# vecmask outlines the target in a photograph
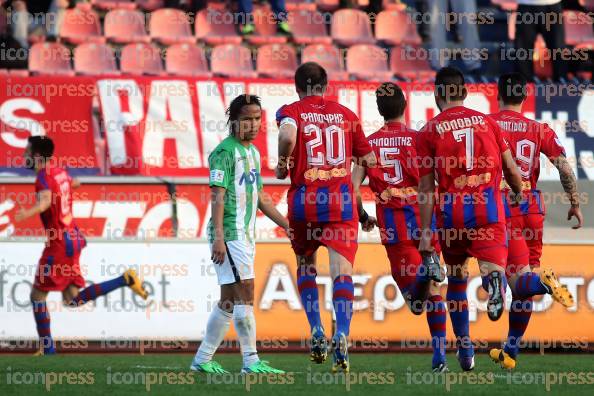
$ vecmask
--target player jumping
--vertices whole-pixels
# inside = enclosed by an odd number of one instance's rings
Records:
[[[573,298],[565,286],[561,286],[551,269],[544,270],[539,274],[530,271],[540,267],[540,259],[542,252],[542,239],[545,210],[542,194],[536,187],[540,171],[540,154],[543,153],[558,168],[562,185],[571,205],[566,219],[576,218],[578,222],[574,229],[581,228],[583,219],[579,204],[576,178],[565,156],[565,151],[553,130],[546,124],[542,124],[524,117],[521,113],[522,106],[526,96],[526,80],[520,73],[513,73],[500,76],[498,84],[498,96],[500,112],[491,116],[500,125],[522,177],[523,193],[523,202],[513,207],[506,199],[509,187],[504,184],[503,193],[509,236],[507,271],[513,298],[510,308],[508,337],[503,349],[492,349],[489,356],[504,368],[511,369],[515,367],[520,341],[527,328],[532,311],[532,295],[551,294],[554,300],[567,307],[573,306]]]
[[[257,149],[252,143],[260,131],[262,111],[259,97],[252,95],[240,95],[232,101],[227,111],[230,136],[223,140],[210,155],[209,160],[212,215],[208,225],[208,234],[213,262],[215,267],[220,288],[220,300],[211,312],[207,323],[205,336],[198,349],[191,365],[192,370],[210,373],[226,373],[219,363],[211,359],[228,331],[232,318],[238,335],[243,361],[242,373],[283,373],[283,371],[270,367],[267,362],[259,359],[256,348],[256,326],[253,308],[254,292],[255,222],[258,208],[279,226],[287,230],[288,226],[287,220],[278,212],[268,194],[262,190],[260,155]]]
[[[486,115],[462,106],[467,94],[463,74],[455,68],[445,67],[437,73],[435,83],[435,101],[441,113],[428,122],[420,132],[417,141],[417,148],[420,164],[419,202],[422,231],[419,249],[424,256],[433,252],[431,222],[435,204],[437,206],[438,236],[444,259],[448,267],[448,287],[446,297],[457,342],[457,356],[463,370],[472,370],[474,366],[474,350],[469,335],[469,318],[467,306],[467,277],[466,262],[469,257],[475,257],[478,261],[484,289],[489,293],[487,309],[490,320],[498,320],[503,311],[506,286],[505,270],[507,255],[504,206],[499,191],[502,170],[513,191],[514,200],[521,196],[521,178],[510,151],[497,124]],[[435,203],[435,184],[436,178],[438,183],[437,203]]]
[[[432,367],[434,372],[448,372],[445,353],[446,335],[446,308],[441,296],[438,282],[442,282],[446,278],[439,265],[439,256],[427,256],[428,260],[423,260],[418,250],[418,244],[420,233],[420,221],[417,200],[417,190],[419,179],[416,148],[417,132],[406,127],[404,123],[404,116],[406,101],[402,91],[395,83],[385,82],[375,91],[378,109],[385,122],[382,128],[367,138],[379,162],[378,167],[367,170],[357,164],[353,170],[353,181],[363,230],[371,231],[376,224],[376,219],[366,214],[363,208],[359,188],[365,177],[369,175],[369,185],[376,197],[376,213],[380,231],[380,235],[390,262],[392,275],[413,313],[419,315],[427,307],[427,320],[431,335],[433,352]]]
[[[332,340],[333,356],[333,370],[349,371],[348,342],[353,306],[352,268],[357,248],[358,218],[351,177],[351,162],[356,159],[361,165],[372,167],[376,166],[376,158],[364,135],[358,118],[352,111],[337,103],[323,98],[327,85],[327,73],[321,66],[311,61],[300,65],[295,74],[295,84],[300,100],[280,108],[277,113],[279,132],[277,178],[284,179],[290,172],[291,184],[287,198],[292,247],[297,257],[297,283],[301,298],[311,329],[311,360],[317,363],[323,363],[327,357],[327,343],[320,317],[318,293],[316,281],[316,251],[321,244],[328,248],[331,275],[333,280],[333,303],[337,326]]]
[[[149,294],[143,287],[134,270],[127,270],[123,275],[111,280],[91,285],[84,289],[85,281],[81,274],[79,260],[82,249],[86,246],[86,240],[74,221],[72,213],[72,189],[81,185],[78,181],[71,178],[67,171],[53,164],[54,145],[51,139],[45,136],[30,136],[24,153],[26,166],[36,172],[35,190],[37,195],[37,203],[28,209],[20,208],[15,215],[15,221],[21,221],[39,214],[47,236],[45,248],[40,259],[31,293],[31,301],[40,344],[37,355],[49,355],[57,353],[50,329],[50,316],[46,302],[49,291],[61,291],[65,305],[75,307],[84,304],[121,287],[128,286],[134,292],[146,300]]]

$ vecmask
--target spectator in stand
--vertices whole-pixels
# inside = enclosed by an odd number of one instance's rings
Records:
[[[189,13],[196,13],[207,6],[207,0],[165,0],[164,5],[167,8],[175,8],[183,10]]]
[[[565,34],[562,19],[563,9],[561,0],[518,0],[515,41],[515,47],[516,51],[522,49],[524,54],[529,54],[529,56],[523,56],[519,53],[516,54],[522,59],[516,59],[517,70],[523,74],[527,79],[532,80],[534,76],[533,61],[532,52],[536,38],[538,34],[542,35],[548,49],[552,51],[553,78],[557,81],[566,76],[567,70],[567,62],[562,54],[567,54],[568,49],[565,46]]]
[[[254,33],[255,27],[253,20],[253,13],[252,15],[253,7],[252,0],[238,0],[239,4],[240,32],[243,35],[248,35]],[[269,0],[277,24],[278,32],[282,34],[289,35],[291,34],[290,26],[287,22],[287,13],[284,0]]]
[[[463,48],[473,51],[478,51],[480,48],[480,42],[477,24],[467,16],[477,13],[477,9],[476,0],[426,0],[426,9],[429,14],[430,58],[430,63],[433,69],[438,70],[449,65],[450,56],[445,56],[447,46],[447,33],[449,30],[448,19],[448,3],[451,11],[456,17],[458,32],[460,34]],[[465,56],[463,60],[468,74],[475,75],[479,74],[481,67],[481,62],[478,56]]]
[[[29,34],[38,30],[42,30],[44,35],[51,39],[58,37],[59,27],[65,10],[69,5],[69,0],[7,0],[3,6],[12,13],[10,19],[13,38],[24,48],[29,48]]]

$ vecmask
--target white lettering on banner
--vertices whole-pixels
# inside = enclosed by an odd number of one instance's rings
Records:
[[[158,80],[151,83],[151,92],[148,104],[142,150],[144,163],[159,167],[163,166],[164,156],[164,140],[174,138],[177,158],[177,167],[182,169],[202,167],[198,146],[198,136],[187,82],[179,80],[170,80],[164,81]],[[188,94],[168,95],[167,92],[183,92]],[[171,119],[167,119],[168,113]]]
[[[99,201],[94,204],[93,217],[106,218],[106,222],[103,230],[102,237],[119,237],[123,236],[127,221],[131,218],[141,218],[146,210],[146,202],[140,201]]]
[[[360,92],[361,98],[361,112],[360,118],[365,121],[362,124],[363,130],[366,136],[367,136],[375,132],[383,126],[384,122],[383,117],[379,113],[377,106],[375,91],[371,90],[363,90]]]
[[[574,296],[578,296],[578,286],[584,286],[584,279],[580,277],[559,277],[559,282],[564,285],[566,285],[570,293]],[[576,312],[579,308],[579,299],[576,299],[574,305],[567,310],[571,312]]]
[[[367,283],[372,277],[369,275],[353,275],[352,278],[354,290],[354,296],[355,300],[353,303],[353,309],[356,311],[364,310],[369,308],[370,304],[368,299],[361,299],[361,297],[364,297],[364,288]]]
[[[491,113],[491,107],[488,99],[483,92],[470,92],[465,102],[465,106],[471,109],[487,114]]]
[[[268,310],[272,308],[273,302],[280,301],[286,302],[292,310],[296,310],[303,309],[296,289],[288,268],[285,264],[279,263],[273,265],[271,269],[260,301],[259,308],[263,310]]]
[[[281,106],[300,100],[294,89],[292,84],[267,84],[253,83],[249,85],[249,94],[260,95],[262,99],[261,104],[266,116],[266,129],[267,159],[266,166],[270,169],[274,169],[278,161],[278,129],[276,125],[276,112]],[[292,92],[292,95],[273,95],[267,93],[269,92],[276,92]]]
[[[91,217],[93,206],[93,201],[83,200],[73,200],[72,206],[73,210],[73,216],[76,218],[87,218]]]
[[[148,238],[158,237],[157,233],[165,221],[171,220],[172,212],[172,206],[170,201],[165,201],[158,204],[149,209],[142,219],[139,225],[137,235],[140,237],[150,237]],[[192,202],[182,198],[178,198],[177,202],[178,220],[178,233],[177,238],[182,239],[190,239],[195,238],[198,233],[199,221],[199,214],[197,209]]]
[[[586,134],[590,137],[594,137],[594,112],[591,110],[594,109],[594,90],[589,89],[582,92],[582,94],[577,107],[577,111],[579,123]]]
[[[138,85],[134,79],[125,79],[123,80],[99,80],[97,83],[106,133],[107,144],[109,152],[110,162],[113,166],[121,166],[126,164],[128,158],[124,132],[126,127],[138,125],[144,116],[143,105],[143,98]],[[123,111],[121,100],[119,93],[123,91],[127,92],[128,104],[129,111]]]
[[[405,303],[405,301],[392,276],[388,275],[377,278],[374,288],[373,299],[374,303],[373,318],[376,321],[381,321],[385,320],[386,311],[395,311],[403,307]],[[391,300],[386,299],[386,290],[390,287],[396,289],[395,297]]]
[[[26,110],[34,114],[43,114],[45,110],[41,103],[37,100],[25,98],[19,98],[17,99],[10,99],[4,102],[0,107],[0,121],[13,128],[30,132],[32,136],[43,135],[47,134],[41,123],[33,119],[16,115],[16,111]],[[25,148],[27,144],[27,137],[19,138],[14,132],[1,130],[0,136],[6,144],[16,148]]]
[[[358,114],[358,91],[355,89],[338,89],[338,102],[352,111],[353,113]]]
[[[409,112],[409,124],[410,128],[417,130],[421,129],[427,121],[429,116],[429,111],[431,110],[433,115],[439,114],[439,109],[435,103],[435,100],[432,91],[410,91],[408,95],[408,103],[407,107]]]
[[[0,203],[0,226],[6,226],[2,229],[0,229],[0,238],[4,238],[12,235],[15,230],[15,226],[10,221],[9,217],[3,214],[10,211],[15,207],[15,203],[10,199]]]

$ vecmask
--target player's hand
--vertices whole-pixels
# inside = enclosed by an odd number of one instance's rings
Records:
[[[375,217],[369,215],[366,221],[361,223],[361,224],[363,231],[369,232],[373,230],[373,228],[377,225],[377,221]]]
[[[18,210],[17,210],[15,214],[14,219],[17,222],[19,222],[27,218],[26,208],[25,210],[21,205]]]
[[[220,265],[224,263],[226,252],[226,248],[224,240],[220,239],[214,241],[212,250],[211,259],[215,264],[219,264]]]
[[[428,255],[434,252],[434,250],[432,238],[432,233],[430,230],[427,230],[423,231],[420,239],[418,248],[419,252],[423,255]]]
[[[578,222],[576,225],[572,226],[572,229],[578,229],[582,227],[583,221],[583,216],[579,207],[580,206],[573,206],[569,209],[567,219],[569,222],[573,216],[574,217],[576,218]]]
[[[285,167],[281,167],[277,166],[275,169],[275,175],[277,179],[281,179],[281,180],[286,178],[288,174],[288,169]]]

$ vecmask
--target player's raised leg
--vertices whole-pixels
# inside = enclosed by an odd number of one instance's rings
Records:
[[[483,289],[488,293],[487,311],[489,319],[493,321],[498,320],[501,316],[505,307],[505,297],[507,285],[507,279],[505,275],[505,268],[495,263],[479,259],[478,262],[481,275]]]
[[[330,270],[333,281],[333,305],[336,318],[336,331],[332,338],[333,358],[333,371],[343,370],[349,372],[348,344],[348,337],[350,333],[350,327],[353,311],[354,288],[352,280],[352,264],[346,258],[336,251],[329,247]]]
[[[429,289],[429,296],[426,305],[426,310],[427,320],[431,336],[431,340],[433,353],[432,362],[432,368],[433,372],[440,373],[447,372],[448,370],[446,359],[446,306],[440,293],[439,285],[435,282],[431,282]]]
[[[471,371],[474,367],[474,348],[469,333],[469,318],[467,294],[467,289],[468,277],[465,264],[456,264],[454,265],[449,265],[448,274],[448,284],[446,296],[450,318],[456,339],[457,349],[456,355],[459,361],[461,368],[465,371]]]
[[[308,256],[297,256],[297,261],[298,265],[297,272],[297,284],[301,300],[303,306],[311,329],[310,350],[310,360],[316,363],[322,363],[327,359],[328,349],[328,344],[321,321],[320,312],[319,295],[316,280],[317,275],[316,264],[316,252]]]
[[[39,347],[37,355],[47,355],[56,354],[55,345],[51,334],[50,319],[50,315],[48,310],[46,301],[48,293],[47,291],[43,291],[33,287],[31,293],[30,298],[32,305],[33,313],[39,338]]]
[[[148,292],[144,288],[141,281],[137,275],[135,270],[129,269],[120,276],[104,282],[93,284],[79,291],[76,287],[76,292],[72,292],[65,296],[65,301],[68,305],[75,306],[83,305],[98,298],[122,287],[128,287],[136,294],[145,300],[148,298]]]

